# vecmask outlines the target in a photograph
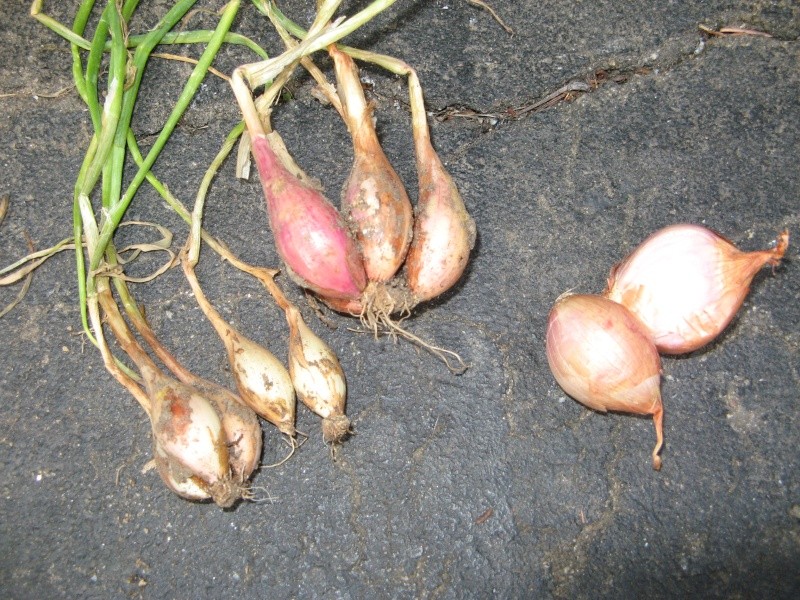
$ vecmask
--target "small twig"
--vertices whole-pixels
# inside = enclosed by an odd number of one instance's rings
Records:
[[[535,112],[548,108],[561,101],[569,101],[574,99],[578,93],[591,92],[591,86],[583,81],[571,81],[555,91],[540,99],[515,107],[511,106],[497,112],[481,112],[467,107],[449,106],[435,113],[435,118],[440,121],[444,121],[454,118],[462,118],[471,120],[488,122],[491,127],[502,121],[511,121],[516,120]]]
[[[717,30],[701,24],[699,25],[699,29],[708,35],[716,37],[730,35],[746,35],[772,38],[773,36],[768,33],[756,30],[737,27],[723,27]]]
[[[474,6],[481,8],[489,13],[494,19],[508,34],[513,36],[515,32],[511,27],[507,25],[504,21],[492,7],[485,2],[481,0],[467,0],[468,3]]]

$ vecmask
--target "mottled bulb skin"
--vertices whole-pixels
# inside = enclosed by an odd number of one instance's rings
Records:
[[[406,271],[407,283],[417,302],[429,300],[438,296],[448,290],[460,279],[468,264],[471,251],[476,241],[477,233],[474,221],[468,213],[458,189],[432,145],[422,97],[422,90],[417,77],[409,75],[409,90],[412,101],[412,126],[419,185],[419,196],[416,209],[412,242],[406,261]]]
[[[294,438],[296,409],[295,392],[288,371],[272,352],[229,327],[224,339],[234,380],[241,399],[260,416],[276,426],[282,433]]]
[[[460,278],[467,266],[470,254],[476,239],[476,228],[452,179],[431,147],[418,149],[418,167],[420,183],[420,195],[417,206],[412,242],[406,262],[406,273],[409,287],[419,302],[437,297],[452,287]]]
[[[219,506],[228,507],[241,497],[242,491],[239,481],[232,480],[227,443],[224,429],[218,413],[211,401],[196,389],[163,376],[152,376],[147,379],[148,394],[151,399],[151,421],[155,460],[160,475],[169,488],[186,499],[201,500],[211,497]]]
[[[343,115],[353,141],[354,163],[342,194],[342,215],[355,235],[362,254],[364,266],[368,279],[373,282],[387,282],[397,273],[405,258],[412,237],[413,209],[404,186],[382,149],[374,124],[372,110],[365,98],[356,65],[348,55],[331,46],[329,52],[334,62],[338,90],[342,101]]]
[[[290,329],[289,352],[289,370],[298,398],[311,410],[323,419],[323,437],[326,442],[335,443],[344,439],[350,433],[350,421],[345,415],[346,391],[345,376],[338,359],[332,349],[307,326],[296,308],[287,309],[286,314]]]
[[[788,247],[788,232],[782,232],[775,249],[743,253],[731,243],[710,229],[693,224],[678,224],[659,230],[648,238],[611,272],[605,296],[624,305],[638,316],[649,330],[658,350],[666,354],[682,354],[700,349],[718,337],[731,321],[747,296],[752,278],[766,264],[777,265]]]
[[[573,294],[560,297],[550,312],[546,337],[546,347],[548,362],[555,379],[565,392],[579,402],[600,412],[615,411],[653,416],[657,435],[657,444],[652,455],[654,468],[659,469],[661,462],[658,452],[662,444],[662,406],[660,390],[660,358],[648,332],[639,319],[623,306],[602,296]]]
[[[258,418],[253,410],[245,404],[243,400],[228,390],[212,382],[198,378],[194,378],[193,386],[201,392],[214,406],[219,416],[226,440],[230,467],[233,476],[239,481],[243,483],[247,481],[258,466],[261,457],[262,445],[262,431]]]

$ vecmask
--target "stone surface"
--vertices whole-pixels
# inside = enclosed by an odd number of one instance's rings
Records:
[[[179,499],[142,468],[151,457],[149,422],[131,397],[105,372],[99,354],[81,334],[72,252],[63,253],[38,269],[24,302],[0,320],[0,441],[3,468],[0,529],[0,593],[7,598],[220,597],[264,598],[661,597],[795,597],[800,587],[800,418],[800,274],[796,241],[781,268],[759,274],[738,317],[718,342],[692,356],[664,359],[665,450],[659,474],[649,467],[654,433],[649,419],[592,413],[564,395],[548,370],[543,344],[546,314],[563,291],[600,292],[609,268],[654,230],[673,222],[703,222],[747,250],[767,247],[781,228],[800,233],[800,46],[800,12],[794,2],[600,3],[489,1],[489,5],[516,31],[512,37],[483,9],[461,0],[401,1],[349,42],[402,57],[419,70],[432,118],[434,140],[475,218],[480,238],[466,279],[453,291],[405,322],[414,333],[460,353],[471,368],[454,377],[435,358],[406,343],[356,334],[342,316],[330,332],[304,307],[309,322],[338,352],[349,379],[349,413],[357,433],[331,461],[316,419],[300,406],[297,427],[311,436],[290,461],[256,475],[258,501],[228,511]],[[10,211],[0,230],[0,266],[26,254],[26,235],[41,249],[71,234],[71,190],[91,133],[90,119],[74,90],[48,97],[72,84],[67,43],[29,17],[27,2],[5,2],[0,31],[0,194],[10,197]],[[210,78],[182,121],[154,171],[184,203],[191,203],[202,175],[239,114],[226,83]],[[221,345],[197,308],[178,269],[134,290],[164,342],[196,372],[230,385]],[[292,99],[276,109],[275,123],[300,164],[322,180],[334,199],[349,170],[350,144],[334,112],[313,101],[307,77],[292,82]],[[227,162],[208,196],[206,226],[252,263],[277,265],[257,182],[237,182]],[[257,284],[205,252],[198,273],[224,317],[285,355],[285,321]],[[385,147],[411,191],[415,181],[404,82],[366,68]],[[133,129],[145,146],[152,143],[192,67],[154,59],[144,81]],[[185,240],[185,228],[150,188],[141,188],[128,217],[161,222],[175,233],[175,250]],[[280,42],[251,4],[243,3],[235,28],[277,52]],[[288,449],[276,432],[265,425],[265,464],[278,462]],[[756,28],[774,36],[703,36],[699,26]],[[542,111],[531,108],[570,81],[586,89]],[[241,48],[226,48],[215,64],[225,72],[254,57]],[[151,27],[170,2],[142,3],[137,32]],[[287,13],[308,22],[312,1],[280,3]],[[44,10],[68,24],[75,6],[47,2]],[[214,28],[215,16],[198,12],[188,28]],[[134,268],[144,273],[160,264],[150,256]],[[141,240],[148,232],[121,231],[120,240]],[[301,304],[303,295],[283,277],[283,287]],[[12,300],[18,288],[1,288],[2,306]],[[198,48],[170,49],[197,57]],[[349,2],[349,15],[365,3]]]

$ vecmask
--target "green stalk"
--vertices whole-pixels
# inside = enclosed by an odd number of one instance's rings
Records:
[[[73,59],[73,78],[78,94],[85,103],[87,102],[87,92],[80,53],[81,45],[73,43],[71,46],[71,51]],[[82,36],[86,26],[89,17],[94,6],[94,0],[84,0],[81,4],[74,18],[72,31],[77,35]]]
[[[96,269],[102,260],[104,249],[108,244],[136,192],[148,173],[195,94],[217,52],[223,43],[225,33],[229,30],[240,4],[239,0],[233,0],[227,6],[211,41],[203,53],[188,80],[173,110],[142,165],[119,202],[111,208],[103,225],[97,247],[90,254],[90,269]]]
[[[97,25],[86,63],[85,83],[87,92],[85,101],[88,106],[94,129],[97,135],[101,128],[101,110],[98,98],[98,85],[100,66],[103,54],[102,48],[104,47],[108,34],[109,27],[107,14],[111,9],[113,4],[109,3],[103,11],[100,20]]]
[[[151,185],[167,203],[188,225],[192,226],[192,213],[176,198],[172,195],[169,191],[155,176],[152,172],[148,172],[147,179]],[[241,136],[245,126],[244,122],[239,122],[228,135],[224,143],[223,148],[227,148],[229,153],[237,139]],[[219,254],[224,255],[225,249],[224,245],[205,230],[201,229],[201,239]],[[128,141],[128,147],[137,165],[141,167],[144,161],[132,132],[129,132]]]
[[[83,32],[96,0],[84,0],[77,11],[71,30],[51,17],[40,13],[43,0],[34,0],[31,10],[31,15],[41,23],[71,43],[74,62],[80,65],[79,50],[91,51],[93,44],[83,37]],[[168,32],[158,44],[162,45],[208,43],[215,32],[211,30],[195,30],[186,32]],[[268,54],[256,42],[240,34],[229,32],[225,37],[225,43],[245,46],[263,59],[268,59]],[[128,48],[135,48],[146,42],[150,34],[139,34],[128,37],[127,44]],[[127,21],[134,10],[123,9],[123,18]],[[110,51],[111,43],[107,42],[104,48],[106,52]],[[134,7],[139,0],[135,0]]]
[[[210,185],[220,166],[231,152],[243,130],[243,123],[242,123],[228,135],[219,152],[209,166],[202,180],[197,196],[191,219],[190,245],[188,254],[189,264],[193,267],[198,263],[201,243],[202,219],[205,199]]]
[[[403,61],[394,57],[363,50],[337,43],[337,48],[357,60],[374,64],[383,68],[388,71],[401,76],[406,76],[413,71],[412,67]],[[273,17],[290,33],[299,39],[303,39],[309,34],[306,30],[286,16],[273,2],[266,3],[262,0],[254,0],[254,4],[264,15]]]
[[[85,171],[88,167],[88,158],[94,155],[95,148],[91,148],[96,141],[94,135],[86,154],[86,159],[79,173],[74,192],[73,209],[73,233],[78,284],[79,303],[82,327],[87,334],[91,342],[96,345],[96,341],[93,337],[89,326],[86,299],[86,281],[85,260],[82,245],[83,230],[78,201],[78,191],[79,183],[85,175]],[[89,92],[84,74],[78,45],[72,43],[73,69],[73,78],[77,91],[84,102],[89,104]],[[94,0],[84,0],[79,9],[74,20],[73,27],[76,34],[82,35],[91,12],[94,6]],[[38,7],[41,8],[41,1]]]
[[[69,29],[49,16],[41,12],[43,0],[34,0],[30,9],[30,15],[42,24],[70,42],[72,44],[87,50],[91,49],[79,33]],[[76,19],[83,14],[84,5],[88,3],[86,1],[79,9]],[[91,12],[93,0],[88,0],[89,7],[86,16],[88,20],[88,12]]]
[[[111,4],[112,9],[105,12],[112,39],[115,43],[112,47],[109,70],[109,79],[106,98],[104,103],[100,121],[100,131],[96,134],[98,138],[97,151],[87,171],[81,186],[81,192],[88,195],[96,184],[113,144],[121,112],[124,92],[123,88],[125,81],[125,69],[127,54],[124,42],[122,25],[120,20],[121,14],[117,11],[116,6]]]
[[[211,30],[196,30],[185,32],[170,32],[163,36],[159,45],[193,44],[200,43],[209,43],[215,32]],[[267,52],[261,48],[258,44],[249,38],[240,34],[230,32],[225,35],[224,42],[230,44],[245,46],[256,54],[264,59],[268,58]],[[147,35],[135,35],[129,37],[128,42],[129,47],[134,48],[140,46],[144,41]]]
[[[89,325],[90,300],[94,295],[94,276],[87,275],[81,243],[85,234],[87,239],[87,251],[89,247],[89,231],[85,229],[85,218],[91,219],[92,226],[96,228],[91,211],[84,206],[103,169],[114,138],[122,101],[126,55],[119,12],[114,4],[110,3],[104,11],[94,37],[93,49],[101,49],[91,53],[87,62],[86,98],[96,130],[88,149],[75,186],[73,206],[73,234],[76,246],[76,265],[82,325],[92,343],[98,345]],[[97,103],[97,74],[99,67],[99,58],[94,57],[101,56],[106,35],[110,30],[113,42],[109,70],[109,86],[105,104],[101,114]]]

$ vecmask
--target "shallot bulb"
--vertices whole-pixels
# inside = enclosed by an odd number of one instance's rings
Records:
[[[583,404],[599,412],[614,411],[653,416],[657,439],[652,455],[653,468],[657,470],[662,466],[658,454],[663,443],[662,423],[663,411],[660,390],[660,357],[646,329],[636,316],[623,306],[598,295],[563,295],[556,302],[549,315],[546,344],[548,362],[557,382],[567,394]]]
[[[283,433],[291,437],[295,435],[295,418],[296,406],[294,390],[287,370],[272,352],[237,332],[230,327],[224,340],[233,377],[242,400],[260,416],[276,426]]]
[[[188,499],[199,500],[211,498],[221,507],[229,507],[242,496],[242,489],[239,481],[231,477],[227,440],[223,426],[213,404],[197,390],[164,376],[147,376],[146,381],[151,404],[150,416],[154,443],[154,453],[158,470],[164,481],[174,492]]]
[[[387,282],[394,276],[404,261],[412,236],[412,206],[402,182],[390,163],[381,146],[374,126],[371,106],[367,104],[360,81],[358,70],[352,58],[332,45],[329,49],[329,55],[333,58],[345,121],[352,138],[354,151],[354,163],[342,194],[342,212],[345,220],[354,232],[362,253],[364,267],[369,280],[375,282]]]
[[[167,486],[180,496],[192,500],[211,499],[221,507],[228,507],[246,494],[246,481],[256,466],[260,452],[260,439],[239,440],[249,445],[255,454],[255,465],[251,456],[246,462],[232,459],[229,449],[234,441],[233,436],[245,435],[247,413],[241,412],[239,416],[242,421],[238,426],[225,411],[225,407],[209,384],[199,387],[179,382],[164,374],[134,338],[123,319],[107,285],[101,284],[98,296],[106,318],[120,344],[139,369],[147,399],[145,407],[151,422],[155,463],[159,473]],[[148,325],[146,337],[153,339]],[[173,364],[174,360],[170,355],[166,363]],[[140,326],[144,321],[140,318],[137,322]],[[182,375],[189,374],[181,368]]]
[[[271,148],[265,134],[259,133],[252,137],[252,150],[258,169],[266,200],[270,223],[277,249],[290,274],[300,285],[326,297],[348,299],[359,299],[366,285],[366,276],[360,252],[340,215],[333,205],[317,190],[299,179],[287,169]]]
[[[246,481],[259,465],[262,448],[262,430],[255,412],[238,397],[227,389],[208,381],[196,379],[193,386],[201,392],[214,406],[218,413],[225,435],[232,475],[242,482]]]
[[[778,265],[788,246],[788,230],[780,233],[775,249],[744,253],[718,234],[700,225],[680,224],[667,227],[653,234],[611,271],[605,295],[612,300],[621,303],[637,315],[648,329],[659,351],[668,354],[679,354],[695,351],[715,339],[730,323],[746,297],[753,277],[764,265]]]
[[[412,242],[406,262],[406,273],[408,284],[418,303],[438,296],[450,288],[459,280],[467,265],[476,237],[476,228],[452,179],[432,146],[422,99],[422,91],[416,76],[409,76],[409,85],[414,111],[412,115],[415,150],[419,184],[419,196],[416,211]]]
[[[293,306],[286,309],[286,315],[290,329],[289,352],[289,371],[298,397],[311,411],[323,418],[323,437],[326,442],[335,443],[345,438],[350,432],[350,422],[344,413],[346,398],[346,385],[344,373],[333,350],[307,326],[297,309]]]
[[[283,365],[272,352],[242,334],[232,326],[226,322],[205,296],[187,256],[183,255],[182,260],[183,270],[201,309],[213,326],[224,345],[227,352],[232,374],[241,400],[260,416],[275,425],[282,432],[291,437],[295,435],[295,424],[296,405],[294,389],[289,374]]]

